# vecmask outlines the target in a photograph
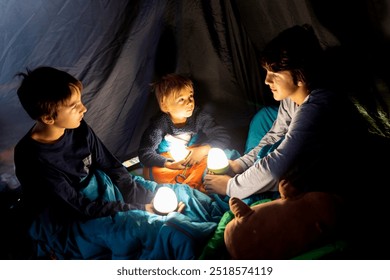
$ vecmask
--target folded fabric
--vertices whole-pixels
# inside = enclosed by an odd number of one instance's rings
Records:
[[[124,212],[120,212],[113,216],[93,219],[84,222],[76,221],[68,226],[55,224],[50,220],[47,212],[43,213],[33,224],[30,230],[31,237],[38,242],[38,256],[46,258],[49,253],[59,259],[196,259],[198,244],[203,244],[213,233],[223,213],[218,204],[208,196],[184,184],[165,184],[161,185],[138,176],[133,177],[137,183],[154,192],[161,186],[168,186],[174,190],[179,200],[185,203],[186,207],[183,213],[174,212],[164,216],[159,215],[140,210],[132,210]],[[106,174],[98,170],[91,178],[83,193],[91,199],[102,197],[107,200],[122,199],[119,191]]]

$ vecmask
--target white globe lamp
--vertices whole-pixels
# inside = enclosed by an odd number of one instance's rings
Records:
[[[208,154],[207,162],[207,166],[208,170],[215,174],[220,175],[225,174],[229,169],[229,162],[225,153],[222,149],[218,148],[211,148]]]
[[[158,189],[154,198],[153,203],[154,210],[159,214],[166,215],[171,212],[175,211],[177,209],[178,203],[177,197],[175,193],[171,188],[164,186],[163,186],[159,188]]]

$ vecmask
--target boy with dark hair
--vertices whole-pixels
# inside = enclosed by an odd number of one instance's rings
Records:
[[[22,186],[26,205],[32,215],[36,215],[46,208],[50,211],[52,218],[64,221],[82,220],[86,219],[112,215],[119,211],[126,211],[132,209],[145,209],[152,199],[152,193],[135,183],[131,176],[124,166],[113,156],[82,118],[87,110],[81,100],[83,86],[81,82],[66,72],[49,67],[40,67],[34,70],[19,74],[24,78],[17,92],[23,108],[36,123],[18,143],[15,148],[15,169],[16,175]],[[81,191],[90,177],[97,170],[103,171],[118,188],[123,197],[123,201],[109,201],[99,198],[92,200],[87,198]]]
[[[345,188],[351,184],[350,179],[353,175],[346,172],[346,165],[349,170],[355,170],[352,166],[356,166],[359,143],[367,131],[359,115],[347,97],[327,89],[327,79],[325,75],[328,69],[325,67],[324,52],[311,26],[306,24],[301,26],[297,25],[283,31],[268,44],[262,52],[261,65],[266,71],[265,84],[269,86],[273,94],[275,100],[280,101],[277,117],[271,128],[261,140],[258,145],[241,157],[230,162],[230,168],[233,176],[206,174],[205,179],[205,187],[208,192],[237,197],[241,199],[260,193],[277,192],[281,176],[294,167],[302,172],[306,183],[302,185],[303,191],[321,190],[347,193]],[[347,134],[350,141],[339,142],[339,138]]]
[[[143,244],[151,241],[154,245],[165,219],[153,218],[154,209],[151,202],[154,196],[153,192],[146,188],[147,182],[138,180],[132,176],[117,158],[113,156],[83,119],[84,115],[87,110],[81,100],[82,90],[82,83],[68,73],[49,67],[39,67],[26,73],[19,73],[23,80],[17,92],[23,107],[35,123],[25,136],[16,144],[14,156],[16,175],[21,184],[29,234],[37,246],[37,256],[73,259],[127,258],[152,258],[156,255],[166,257],[158,246],[153,250],[152,245],[142,252]],[[172,229],[178,238],[170,241],[165,240],[167,246],[189,246],[193,241]],[[192,252],[189,248],[185,253],[173,254],[172,258],[185,258],[191,256]],[[176,212],[183,212],[185,203],[179,202]]]

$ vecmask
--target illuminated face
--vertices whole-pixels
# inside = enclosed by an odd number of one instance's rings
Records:
[[[57,116],[54,121],[54,125],[60,128],[70,129],[77,128],[80,124],[87,109],[84,105],[81,100],[81,94],[80,90],[76,87],[70,86],[72,93],[71,97],[62,104],[57,107]]]
[[[269,86],[273,94],[274,99],[278,101],[280,101],[288,97],[291,97],[295,95],[299,90],[300,89],[299,85],[300,81],[297,86],[294,83],[290,71],[283,71],[275,72],[269,71],[267,70],[266,78],[265,80],[265,84]]]
[[[185,122],[188,117],[192,116],[195,105],[193,89],[192,87],[186,87],[175,95],[173,95],[169,98],[167,98],[165,106],[166,111],[170,116],[174,124],[175,123],[181,123]]]

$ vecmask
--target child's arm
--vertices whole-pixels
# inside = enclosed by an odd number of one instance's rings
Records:
[[[153,194],[142,186],[136,184],[131,175],[123,165],[105,146],[100,139],[96,136],[92,130],[90,130],[90,143],[92,143],[91,150],[93,154],[93,167],[104,171],[108,175],[114,184],[118,187],[121,192],[125,202],[133,204],[137,204],[137,208],[140,204],[145,204],[150,203],[153,196]]]
[[[46,206],[51,205],[54,216],[58,215],[68,219],[86,219],[112,215],[118,212],[126,211],[132,209],[143,209],[145,205],[139,204],[131,204],[118,201],[105,201],[101,199],[92,200],[86,197],[80,190],[84,183],[81,183],[66,175],[62,172],[51,166],[42,165],[42,161],[37,161],[25,150],[15,150],[16,174],[22,187],[26,204],[32,215],[38,215]]]
[[[142,136],[139,147],[138,152],[138,156],[140,161],[143,166],[150,167],[157,166],[162,167],[166,164],[167,159],[158,153],[159,146],[163,139],[166,132],[166,126],[163,120],[158,119],[149,126],[145,131]]]

